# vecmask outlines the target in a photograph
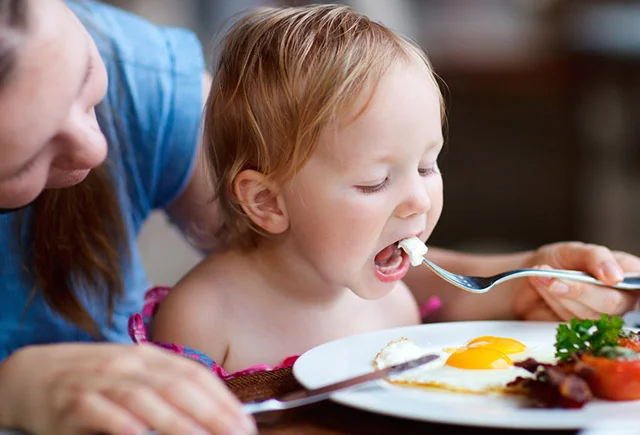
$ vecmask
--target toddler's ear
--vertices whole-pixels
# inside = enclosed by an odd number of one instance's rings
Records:
[[[244,170],[237,175],[234,181],[234,193],[245,214],[259,227],[268,232],[274,234],[280,234],[287,230],[289,223],[284,203],[276,185],[268,180],[263,174],[253,170]]]

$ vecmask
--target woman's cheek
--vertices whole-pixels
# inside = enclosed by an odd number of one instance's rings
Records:
[[[0,183],[0,208],[14,208],[21,207],[34,201],[42,192],[44,190],[45,184],[36,177],[28,177],[24,180],[18,181],[6,181]]]

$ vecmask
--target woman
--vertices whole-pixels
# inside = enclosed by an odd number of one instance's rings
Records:
[[[203,80],[202,50],[194,36],[185,32],[159,28],[113,8],[89,2],[73,5],[73,12],[60,0],[0,0],[0,206],[6,213],[0,217],[0,277],[0,428],[15,427],[34,433],[143,433],[149,427],[164,433],[249,433],[255,427],[223,385],[196,363],[152,349],[105,342],[129,342],[126,325],[129,316],[140,309],[148,284],[134,241],[140,227],[152,209],[163,209],[186,234],[198,234],[206,223],[219,221],[209,203],[211,190],[198,163],[198,134],[202,97],[209,80]],[[490,303],[502,294],[508,302],[515,292],[495,290],[478,317],[566,318],[571,313],[587,315],[596,311],[625,312],[636,303],[635,297],[614,291],[571,285],[561,298],[553,296],[560,283],[541,280],[519,292],[521,306],[499,311]],[[552,258],[542,249],[539,257],[555,267],[582,267],[614,282],[617,278],[598,269],[603,258],[614,267],[614,275],[640,266],[636,257],[613,258],[606,248],[592,259]],[[518,260],[518,256],[472,258],[433,249],[430,254],[435,261],[453,269],[464,263],[477,266],[476,272],[499,269]],[[418,268],[409,279],[417,289],[435,278],[424,268]],[[443,318],[456,319],[455,304],[445,304]],[[460,305],[479,303],[476,298]]]
[[[119,345],[105,342],[128,342],[126,320],[140,305],[147,283],[135,244],[136,234],[152,208],[165,208],[173,220],[186,230],[199,215],[194,211],[208,202],[196,162],[202,91],[209,87],[203,79],[203,58],[197,38],[181,30],[161,29],[107,6],[85,2],[72,6],[87,26],[95,32],[94,39],[62,0],[0,0],[0,207],[6,213],[0,216],[1,263],[0,314],[0,371],[0,428],[16,427],[35,433],[144,433],[149,427],[164,433],[251,433],[255,427],[223,384],[196,363],[149,348]],[[49,343],[104,341],[104,344],[45,344]],[[103,104],[94,110],[107,91],[107,75],[111,83]]]

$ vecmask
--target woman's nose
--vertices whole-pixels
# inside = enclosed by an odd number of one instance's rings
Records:
[[[431,200],[426,187],[422,178],[414,181],[409,185],[407,187],[407,191],[404,193],[402,201],[398,206],[396,210],[397,216],[401,218],[408,218],[417,215],[427,214],[431,206]]]
[[[107,145],[106,140],[98,125],[94,110],[85,112],[80,110],[72,112],[64,126],[56,138],[57,144],[57,154],[52,165],[61,170],[82,170],[91,169],[99,165],[105,160],[107,153]]]

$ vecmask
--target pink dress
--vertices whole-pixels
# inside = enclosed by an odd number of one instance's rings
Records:
[[[154,287],[146,292],[144,305],[141,313],[134,314],[129,320],[129,335],[136,344],[150,343],[169,351],[192,359],[204,365],[221,378],[225,380],[258,372],[277,369],[292,366],[299,356],[289,356],[276,366],[258,365],[232,373],[227,372],[207,355],[195,349],[176,344],[153,341],[148,340],[148,327],[151,320],[155,314],[159,305],[164,299],[170,290],[170,287]],[[420,313],[423,319],[441,307],[440,299],[433,297],[420,307]]]

